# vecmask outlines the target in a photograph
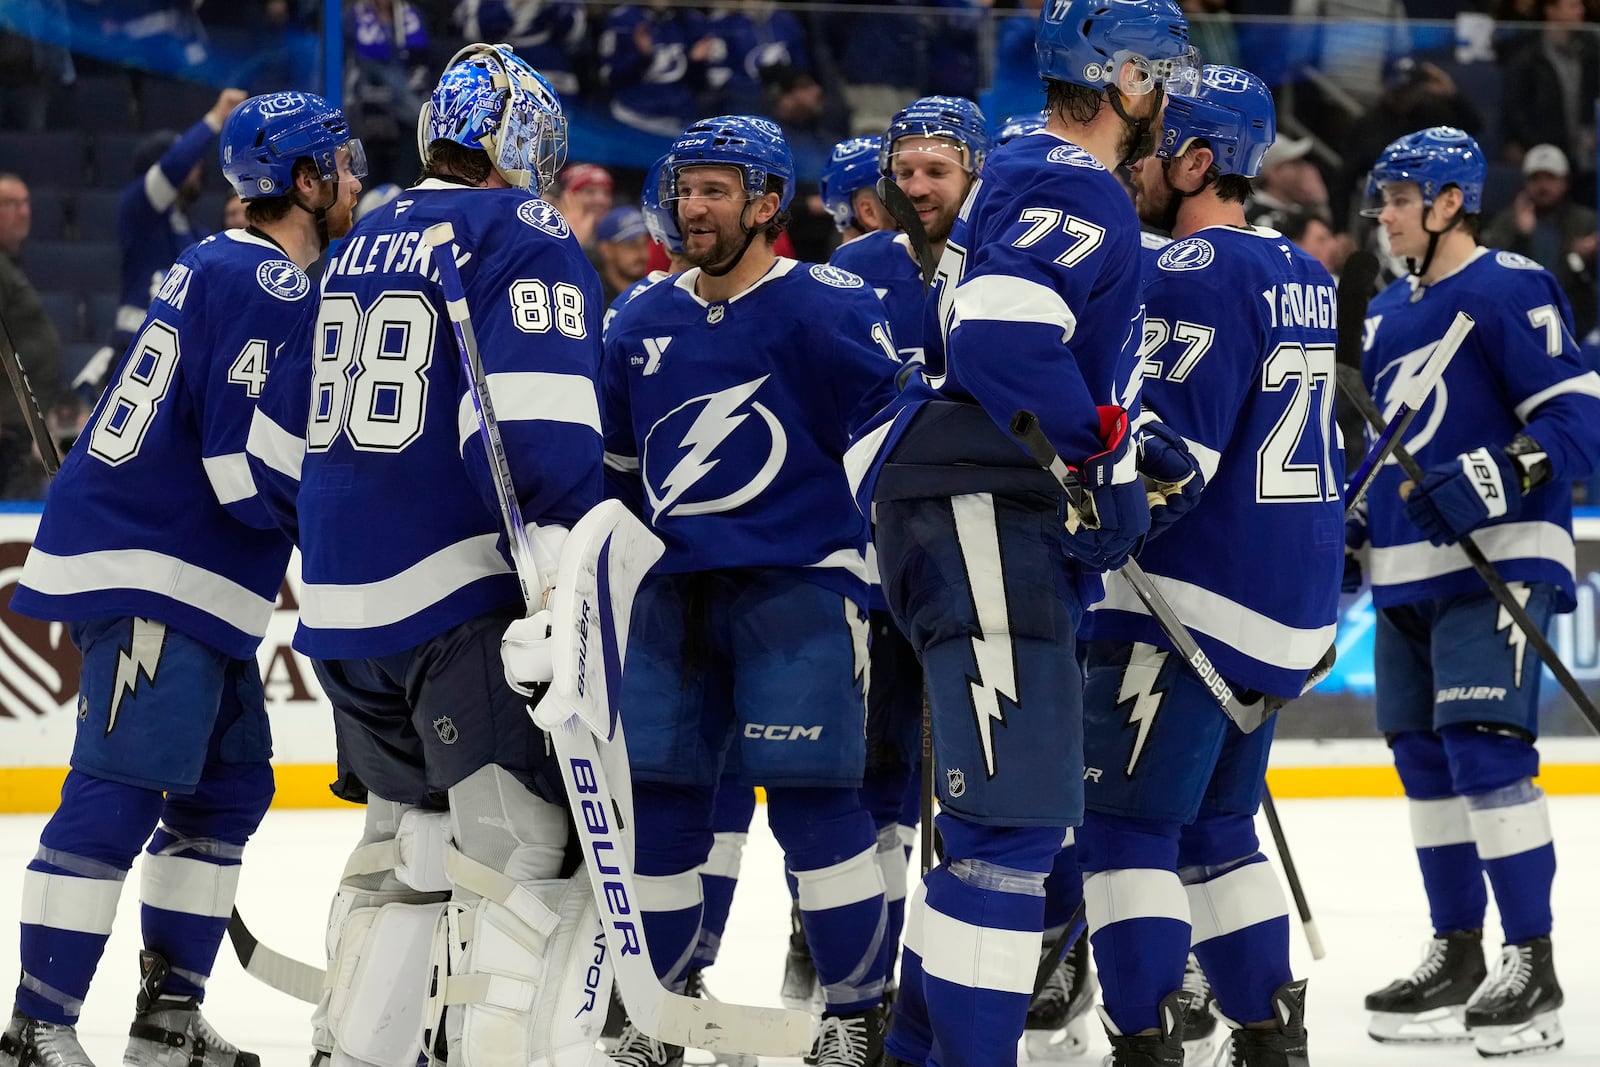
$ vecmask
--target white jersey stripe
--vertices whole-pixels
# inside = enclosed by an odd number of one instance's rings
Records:
[[[247,499],[256,495],[256,488],[249,470],[247,457],[244,451],[220,456],[202,457],[202,464],[219,503],[225,505]]]
[[[1600,398],[1600,375],[1590,371],[1581,375],[1558,382],[1553,385],[1530,396],[1517,405],[1515,412],[1519,420],[1526,423],[1537,408],[1555,396],[1567,394],[1576,394]]]
[[[544,372],[508,372],[488,375],[486,379],[497,422],[504,424],[515,421],[546,421],[584,425],[600,433],[598,402],[593,382],[584,376]],[[461,447],[477,434],[477,419],[472,396],[463,393],[458,406],[458,434]]]
[[[271,469],[299,482],[306,448],[304,437],[296,437],[258,409],[253,415],[246,447],[247,453],[254,456]]]
[[[1077,317],[1060,294],[1040,283],[1016,277],[1000,275],[983,275],[959,284],[952,295],[954,315],[948,332],[953,333],[963,322],[1001,321],[1011,323],[1035,323],[1059,327],[1062,332],[1061,343],[1068,343],[1076,333]]]
[[[1558,524],[1540,521],[1524,521],[1492,525],[1473,532],[1473,540],[1492,563],[1526,559],[1549,559],[1571,572],[1575,565],[1575,549],[1571,535]],[[1393,586],[1430,579],[1471,569],[1467,558],[1457,546],[1434,546],[1425,540],[1412,543],[1371,549],[1369,559],[1370,582],[1375,586]]]
[[[274,607],[274,600],[263,598],[234,581],[173,556],[142,549],[103,550],[67,556],[49,554],[35,545],[25,562],[21,583],[45,596],[69,596],[84,593],[124,589],[148,592],[180,601],[254,637],[263,637]]]
[[[303,625],[316,629],[349,630],[377,629],[407,620],[475,581],[490,576],[510,573],[510,568],[498,549],[495,534],[483,534],[451,544],[388,578],[360,585],[304,584],[300,614]]]

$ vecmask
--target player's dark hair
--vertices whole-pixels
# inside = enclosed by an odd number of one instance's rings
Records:
[[[1093,121],[1107,100],[1103,90],[1087,86],[1049,79],[1043,79],[1046,92],[1046,110],[1053,115],[1057,114],[1078,124],[1085,125]]]
[[[1252,189],[1251,180],[1241,175],[1232,174],[1218,176],[1215,182],[1215,188],[1218,199],[1225,202],[1245,203],[1251,195]]]
[[[283,219],[294,206],[293,199],[289,194],[279,196],[259,198],[243,201],[247,224],[253,226],[274,223]],[[292,171],[292,178],[296,183],[303,174],[310,173],[315,177],[320,175],[311,159],[303,157],[297,160]]]
[[[786,230],[790,224],[792,216],[790,211],[784,209],[776,213],[763,228],[762,235],[770,242],[775,242]],[[765,192],[779,194],[781,203],[783,187],[783,179],[770,174],[766,176]]]
[[[1288,212],[1279,228],[1281,232],[1293,242],[1298,243],[1302,240],[1313,223],[1320,223],[1332,232],[1332,228],[1322,216],[1314,212],[1299,210]]]
[[[473,149],[445,139],[436,139],[428,146],[427,161],[422,170],[421,178],[455,178],[476,184],[486,181],[494,170],[487,152],[481,149]]]

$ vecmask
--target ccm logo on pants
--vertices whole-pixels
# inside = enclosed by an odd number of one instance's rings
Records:
[[[789,725],[768,725],[748,723],[743,726],[743,735],[746,739],[782,741],[791,740],[820,740],[823,727],[819,725],[811,726]]]

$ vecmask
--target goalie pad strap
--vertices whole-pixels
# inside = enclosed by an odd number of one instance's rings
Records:
[[[483,973],[468,973],[449,977],[444,986],[443,1003],[447,1005],[482,1004],[517,1012],[528,1012],[532,1010],[535,997],[539,990],[539,982],[518,980],[509,976]]]
[[[534,895],[524,884],[468,857],[452,846],[446,850],[444,866],[452,884],[503,906],[528,928],[547,937],[559,925],[560,917]]]

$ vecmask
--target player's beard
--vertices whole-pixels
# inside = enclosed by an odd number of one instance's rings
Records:
[[[1183,198],[1167,179],[1166,161],[1153,157],[1146,157],[1146,163],[1142,169],[1136,199],[1137,211],[1141,222],[1166,234],[1172,234]]]
[[[353,198],[347,197],[341,192],[326,213],[326,222],[328,236],[332,241],[346,236],[353,225]]]
[[[960,207],[960,203],[952,204],[948,203],[938,209],[931,226],[927,227],[927,237],[930,243],[936,245],[947,240],[951,232]]]
[[[719,227],[714,240],[708,250],[697,252],[691,251],[687,241],[685,245],[684,256],[692,265],[703,269],[730,266],[735,258],[742,254],[746,243],[745,233],[738,231],[728,231]]]

